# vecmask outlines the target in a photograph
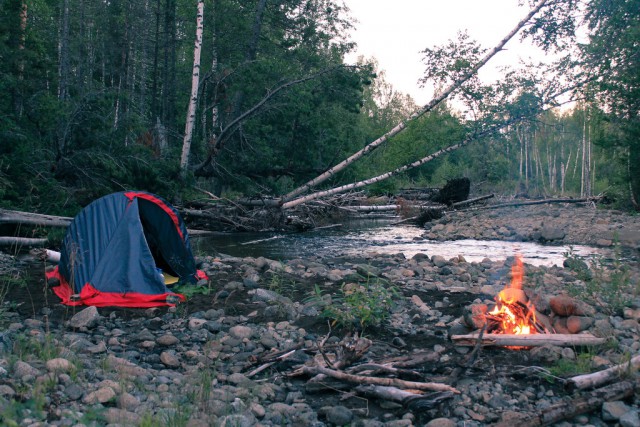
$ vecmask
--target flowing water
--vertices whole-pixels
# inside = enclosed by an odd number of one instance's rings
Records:
[[[373,252],[384,254],[392,254],[403,253],[408,259],[418,253],[424,253],[429,256],[440,255],[448,259],[461,254],[468,262],[478,262],[485,258],[495,261],[501,260],[519,253],[525,262],[533,265],[562,266],[566,254],[570,251],[581,257],[588,258],[599,256],[610,258],[613,254],[611,250],[578,245],[569,246],[545,245],[527,242],[490,241],[469,239],[443,242],[423,239],[424,229],[409,225],[394,225],[392,221],[386,220],[362,220],[346,223],[341,226],[302,233],[238,233],[193,239],[195,250],[202,254],[220,253],[241,257],[258,257],[263,256],[270,259],[283,260],[313,256],[331,257],[338,256],[355,256]]]

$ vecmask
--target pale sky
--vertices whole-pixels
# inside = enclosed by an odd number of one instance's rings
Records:
[[[347,57],[347,62],[355,62],[358,55],[363,55],[367,58],[374,57],[378,60],[379,68],[385,71],[387,80],[397,90],[411,95],[420,106],[425,104],[431,99],[431,90],[419,88],[418,81],[424,71],[422,50],[456,39],[458,31],[466,30],[471,39],[475,39],[485,48],[493,48],[530,10],[525,6],[519,8],[517,0],[344,0],[357,22],[352,38],[359,46],[355,55]],[[496,80],[497,73],[491,70],[498,66],[511,65],[516,66],[521,56],[527,59],[533,55],[538,57],[542,54],[531,46],[519,44],[519,33],[506,46],[506,50],[494,56],[480,75],[490,80]]]

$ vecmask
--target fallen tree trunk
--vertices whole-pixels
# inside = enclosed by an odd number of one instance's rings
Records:
[[[41,247],[47,244],[48,240],[45,238],[34,238],[16,237],[0,236],[0,246],[33,247]]]
[[[0,209],[0,224],[22,224],[26,225],[67,227],[73,219],[69,217],[56,216],[48,215],[26,212]]]
[[[561,203],[577,203],[596,202],[600,201],[603,197],[591,197],[587,198],[582,198],[578,199],[568,198],[558,198],[548,199],[529,201],[506,203],[487,206],[480,207],[476,208],[469,208],[469,210],[473,210],[496,209],[506,207],[512,207],[534,205],[544,204]]]
[[[317,192],[305,197],[299,196],[310,191],[321,183],[331,178],[351,164],[374,150],[405,129],[409,123],[432,110],[470,79],[494,56],[503,49],[507,42],[519,32],[521,28],[528,24],[530,19],[534,16],[547,4],[548,0],[540,0],[528,13],[494,48],[486,52],[484,56],[465,73],[456,79],[441,91],[428,103],[413,113],[409,117],[381,136],[344,160],[313,179],[291,191],[283,197],[283,208],[292,207],[298,204],[334,193]],[[378,178],[372,179],[371,183],[384,179],[382,175]],[[456,149],[452,147],[444,151],[451,151]],[[345,189],[358,188],[354,186]]]
[[[566,419],[571,419],[578,415],[588,413],[599,409],[604,402],[621,400],[629,397],[633,395],[637,387],[637,382],[631,381],[625,381],[594,390],[585,395],[572,399],[565,400],[555,404],[533,415],[514,412],[503,415],[502,420],[494,425],[496,427],[511,427],[516,425],[537,426],[545,426],[553,424]]]
[[[640,355],[639,355],[632,358],[629,362],[611,367],[604,370],[589,374],[585,374],[573,377],[568,380],[567,386],[570,390],[591,388],[605,384],[613,380],[618,379],[626,374],[629,374],[640,368]]]
[[[596,337],[590,334],[535,334],[527,335],[505,334],[485,334],[481,337],[477,333],[465,335],[453,335],[451,338],[454,343],[460,346],[476,346],[480,340],[481,346],[512,346],[531,347],[547,345],[548,344],[560,346],[579,346],[600,345],[605,343],[606,339]]]
[[[481,201],[489,199],[494,197],[494,194],[490,194],[488,195],[482,196],[471,199],[469,199],[462,201],[454,203],[451,205],[455,208],[457,208],[471,204]]]

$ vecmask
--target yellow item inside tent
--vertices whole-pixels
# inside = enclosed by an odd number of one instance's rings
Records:
[[[179,278],[168,274],[166,272],[162,272],[162,274],[164,278],[165,285],[171,285],[177,283],[179,280]]]

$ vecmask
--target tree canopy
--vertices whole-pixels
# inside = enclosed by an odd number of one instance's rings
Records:
[[[486,85],[473,74],[492,51],[461,31],[459,38],[442,46],[425,46],[425,83],[454,88],[427,106],[417,106],[409,96],[395,91],[373,58],[361,58],[357,64],[345,64],[345,55],[355,47],[348,36],[354,22],[341,0],[256,0],[249,2],[214,0],[205,3],[202,19],[202,46],[195,97],[191,95],[197,3],[180,0],[132,1],[0,0],[0,89],[5,95],[0,103],[0,206],[67,214],[103,194],[131,187],[151,191],[172,199],[188,197],[189,189],[199,187],[221,196],[253,195],[281,197],[311,182],[303,191],[320,190],[362,181],[371,192],[387,192],[408,185],[440,185],[444,180],[463,175],[471,178],[479,191],[489,188],[543,195],[606,192],[637,207],[640,194],[640,151],[638,47],[640,0],[568,0],[535,2],[520,34],[560,58],[551,65],[533,64],[524,71],[506,71],[501,81]],[[312,181],[380,138],[379,149],[320,181]],[[188,162],[180,164],[189,99],[195,99]],[[577,102],[571,110],[551,109],[568,99]],[[455,96],[460,102],[447,104]]]

